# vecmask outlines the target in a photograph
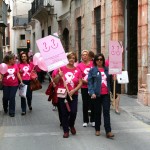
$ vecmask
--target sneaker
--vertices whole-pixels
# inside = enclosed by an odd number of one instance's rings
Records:
[[[96,136],[100,136],[100,131],[96,131],[95,134]]]
[[[68,138],[69,136],[69,132],[65,132],[63,136],[63,138]]]
[[[90,123],[92,124],[92,127],[95,127],[95,122]]]
[[[88,124],[87,123],[83,123],[83,127],[87,127]]]
[[[26,115],[26,112],[22,112],[21,114],[22,116]]]
[[[73,135],[77,134],[76,133],[76,131],[75,127],[71,127],[70,130]]]
[[[108,132],[106,135],[107,138],[113,138],[114,136],[115,135],[111,132]]]

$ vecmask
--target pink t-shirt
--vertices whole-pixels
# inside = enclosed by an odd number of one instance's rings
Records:
[[[109,67],[109,62],[108,58],[105,62],[105,66],[108,67]]]
[[[88,74],[91,67],[92,69],[93,65],[93,61],[90,61],[88,65],[87,63],[87,65],[82,62],[77,65],[79,66],[77,66],[80,71],[81,71],[82,79],[87,81],[88,77]],[[82,86],[82,88],[88,88],[87,84],[83,83]]]
[[[55,69],[52,73],[52,78],[56,78],[55,77],[58,73],[58,69]]]
[[[30,74],[34,67],[33,63],[28,63],[30,64],[26,63],[22,63],[18,64],[19,71],[22,78],[22,80],[30,80]]]
[[[6,73],[4,74],[3,79],[3,85],[6,86],[18,86],[19,82],[18,79],[17,74],[19,71],[17,64],[15,64],[11,66],[8,66],[8,69]]]
[[[64,76],[63,76],[66,83],[70,92],[72,90],[78,85],[79,82],[79,79],[81,79],[81,75],[80,70],[79,70],[75,67],[71,69],[70,69],[65,66],[60,68],[63,73]],[[64,84],[62,79],[60,79],[58,85],[59,88],[64,88]],[[77,94],[78,94],[78,92],[74,93]]]
[[[102,78],[101,89],[101,93],[102,95],[107,94],[108,94],[107,81],[107,77],[105,73],[104,74],[104,69],[103,68],[99,68],[99,70],[101,73]]]

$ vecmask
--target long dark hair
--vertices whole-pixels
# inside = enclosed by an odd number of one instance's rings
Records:
[[[22,52],[21,54],[20,52],[20,63],[23,63],[22,59],[22,55],[25,54],[27,58],[27,62],[29,65],[29,58],[27,53],[26,52]]]
[[[99,56],[101,56],[103,60],[103,62],[102,66],[105,67],[105,58],[103,54],[101,53],[97,54],[96,54],[93,61],[94,66],[98,66],[97,65],[96,61],[98,60]]]

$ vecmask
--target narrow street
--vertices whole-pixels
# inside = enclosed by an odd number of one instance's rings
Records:
[[[10,118],[8,115],[4,114],[2,109],[2,105],[0,105],[0,150],[60,150],[58,149],[65,150],[111,150],[149,150],[150,142],[149,143],[150,135],[150,126],[137,119],[130,113],[132,111],[129,109],[132,105],[132,101],[136,100],[130,97],[130,103],[127,99],[127,103],[125,102],[127,97],[122,95],[122,103],[121,109],[122,107],[121,115],[116,115],[112,109],[111,112],[111,116],[112,130],[115,135],[114,141],[105,137],[104,129],[102,125],[101,132],[101,136],[95,136],[95,132],[93,127],[88,127],[86,128],[82,127],[82,105],[81,98],[79,98],[78,109],[78,113],[77,117],[76,122],[77,135],[74,136],[70,134],[70,136],[67,140],[63,138],[63,132],[59,125],[57,111],[52,111],[52,107],[51,103],[47,101],[47,97],[44,93],[48,83],[47,79],[43,84],[43,89],[33,93],[33,112],[27,112],[26,116],[21,116],[20,101],[18,93],[16,99],[16,115],[14,118]],[[142,106],[136,105],[134,107],[138,108]],[[0,91],[0,97],[2,97],[2,91]],[[129,110],[131,111],[125,111],[125,109]]]

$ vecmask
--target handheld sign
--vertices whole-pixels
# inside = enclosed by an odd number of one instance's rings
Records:
[[[110,41],[109,44],[109,74],[121,74],[122,70],[122,55],[123,49],[122,42],[116,41]]]
[[[56,69],[57,69],[68,64],[68,60],[67,58],[64,50],[60,40],[58,36],[54,35],[55,36],[50,35],[36,41],[38,47],[42,56],[44,59],[46,65],[48,69],[48,72],[53,70]]]

